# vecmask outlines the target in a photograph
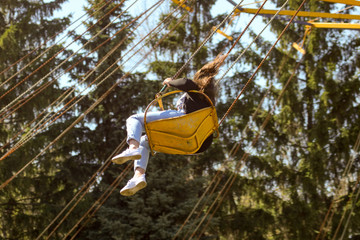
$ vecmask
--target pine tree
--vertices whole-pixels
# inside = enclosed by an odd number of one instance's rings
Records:
[[[316,237],[328,209],[333,201],[337,202],[333,219],[329,223],[326,239],[333,237],[342,214],[355,186],[358,165],[354,164],[345,181],[341,181],[342,175],[359,132],[359,103],[355,100],[359,97],[358,58],[358,38],[349,31],[326,29],[313,29],[305,42],[306,55],[301,63],[301,54],[291,47],[292,43],[303,37],[304,29],[303,25],[293,24],[285,34],[258,74],[268,82],[273,84],[272,92],[267,103],[263,107],[248,133],[242,143],[242,149],[238,154],[239,161],[256,134],[296,66],[300,61],[300,66],[282,98],[279,106],[272,116],[245,165],[242,171],[238,174],[237,179],[227,200],[222,206],[222,211],[218,213],[224,223],[221,231],[229,237],[237,239],[312,239]],[[249,109],[253,110],[256,105],[248,101],[253,98],[257,103],[262,97],[255,93],[264,86],[256,84],[249,88],[236,108],[227,122],[232,124],[231,134],[236,135],[236,131],[240,132],[244,125],[249,119],[240,120]],[[261,38],[256,42],[258,51],[251,51],[243,57],[245,62],[251,64],[251,74],[273,43]],[[336,10],[333,4],[317,1],[305,4],[303,11],[312,11],[327,12]],[[354,208],[353,217],[345,236],[349,237],[358,231],[358,209]],[[272,25],[272,31],[278,35],[285,26],[285,22],[277,19]],[[345,183],[341,198],[335,195],[335,189]],[[301,1],[290,1],[288,9],[297,9]],[[247,70],[237,73],[246,77]],[[339,228],[342,232],[344,224]],[[282,1],[274,3],[280,5]],[[231,81],[237,81],[235,77]]]
[[[2,97],[0,105],[2,110],[22,93],[32,87],[35,83],[44,78],[41,84],[48,83],[69,66],[68,63],[56,70],[54,69],[72,51],[66,50],[54,57],[64,47],[59,43],[50,48],[55,42],[55,35],[63,30],[69,23],[69,17],[53,19],[53,13],[60,8],[64,0],[57,0],[46,3],[42,1],[1,1],[0,6],[0,67],[2,72],[0,79],[2,86],[0,93]],[[58,206],[62,205],[71,188],[67,181],[63,181],[62,176],[66,171],[62,171],[60,167],[63,160],[72,152],[70,145],[63,142],[61,148],[54,147],[48,152],[41,156],[22,173],[1,190],[1,239],[35,239],[41,231],[58,210]],[[7,153],[19,139],[19,137],[12,139],[19,131],[24,130],[20,136],[24,135],[36,123],[31,123],[38,115],[64,91],[58,86],[60,82],[56,81],[13,113],[8,114],[12,109],[6,111],[2,116],[8,115],[3,121],[0,133],[2,146],[1,155]],[[3,183],[26,164],[56,137],[71,118],[71,114],[67,113],[58,122],[45,129],[23,146],[11,154],[0,163],[1,175],[1,183]],[[45,77],[51,70],[55,70],[50,77]],[[43,53],[36,61],[31,61]],[[30,94],[26,94],[22,99]]]

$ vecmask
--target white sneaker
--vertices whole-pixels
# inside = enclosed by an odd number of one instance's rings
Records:
[[[112,162],[116,163],[117,164],[122,164],[129,160],[136,160],[141,158],[141,153],[140,148],[136,148],[138,149],[127,149],[120,154],[117,155],[112,158]]]
[[[130,179],[126,185],[127,186],[123,187],[120,191],[120,194],[124,196],[129,196],[133,195],[138,191],[146,187],[147,185],[145,177],[145,174],[144,174],[139,177]]]

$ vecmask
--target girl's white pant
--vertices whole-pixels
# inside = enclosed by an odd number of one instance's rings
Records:
[[[142,169],[146,170],[148,164],[150,149],[146,135],[142,136],[143,132],[145,132],[144,121],[144,112],[139,114],[135,114],[131,116],[126,120],[127,138],[128,144],[130,139],[134,139],[140,143],[141,159],[134,161],[134,170],[138,167],[142,168]],[[152,112],[148,112],[146,116],[147,122],[151,122],[157,120],[171,118],[181,116],[185,114],[184,112],[175,110],[164,110],[166,111]]]

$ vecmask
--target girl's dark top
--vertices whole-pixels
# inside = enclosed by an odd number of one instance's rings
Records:
[[[199,88],[192,80],[185,78],[179,78],[181,79],[176,79],[169,82],[169,85],[183,91],[187,93],[185,97],[184,104],[184,109],[186,114],[211,106],[209,102],[205,97],[198,93],[188,92],[191,90],[199,90]],[[213,139],[213,135],[210,135],[203,143],[199,150],[196,152],[199,153],[205,151],[211,144]],[[215,101],[216,100],[212,99],[211,99],[214,105]]]

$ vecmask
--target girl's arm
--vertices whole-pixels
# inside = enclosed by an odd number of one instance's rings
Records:
[[[199,90],[198,86],[191,80],[186,78],[174,79],[168,78],[164,80],[163,84],[165,85],[174,87],[178,89],[186,92],[192,90]]]

